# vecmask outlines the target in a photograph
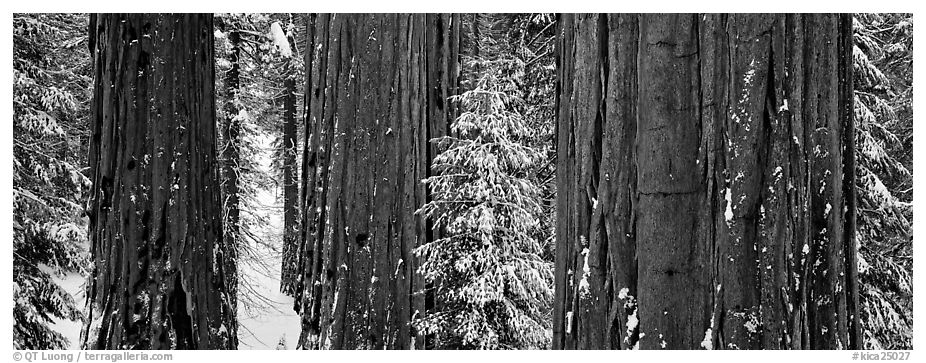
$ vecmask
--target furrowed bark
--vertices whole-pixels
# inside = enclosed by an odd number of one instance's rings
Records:
[[[852,349],[860,347],[854,215],[854,130],[851,76],[851,15],[841,14],[740,14],[564,15],[559,20],[557,107],[557,213],[556,304],[554,310],[554,348],[625,349],[638,346],[643,349]]]
[[[420,181],[427,177],[435,150],[429,139],[444,135],[455,112],[446,99],[457,92],[459,19],[455,15],[393,14],[342,15],[317,14],[309,16],[309,37],[306,58],[306,149],[303,155],[303,222],[299,262],[302,276],[297,306],[304,319],[300,347],[310,349],[404,349],[424,347],[424,337],[409,329],[411,321],[426,314],[424,280],[417,272],[418,261],[411,250],[432,238],[428,222],[414,212],[428,201],[427,189]]]
[[[89,201],[91,253],[94,264],[88,288],[88,318],[81,335],[83,349],[233,349],[237,347],[236,326],[230,286],[226,279],[221,200],[217,164],[214,88],[213,16],[209,14],[146,14],[112,15],[92,15],[89,37],[93,39],[94,73],[92,112],[92,136],[89,160],[94,188]]]

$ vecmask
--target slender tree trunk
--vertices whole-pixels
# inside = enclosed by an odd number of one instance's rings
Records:
[[[428,201],[427,191],[421,180],[426,178],[436,147],[428,141],[445,134],[455,112],[447,98],[457,92],[459,19],[457,15],[415,14],[318,15],[310,15],[306,59],[306,135],[303,180],[303,243],[300,249],[301,290],[296,307],[303,315],[303,331],[299,346],[306,348],[340,349],[355,348],[424,348],[424,337],[411,330],[411,320],[425,316],[424,278],[415,272],[420,263],[411,250],[433,238],[428,222],[414,212]]]
[[[94,188],[89,202],[91,253],[94,264],[88,287],[88,318],[82,332],[83,349],[236,349],[236,323],[224,263],[220,194],[216,164],[214,82],[213,18],[212,14],[133,14],[129,15],[92,15],[89,38],[94,58],[94,95],[92,103],[92,136],[89,159]]]
[[[296,121],[296,71],[292,64],[292,60],[288,60],[286,65],[287,69],[287,75],[284,84],[285,93],[283,103],[284,107],[283,118],[283,172],[284,206],[284,223],[282,264],[281,269],[281,292],[293,296],[296,284],[296,267],[299,233],[298,181],[296,177],[297,130]],[[288,38],[291,48],[295,49],[293,35],[288,33]]]
[[[856,349],[860,348],[854,226],[854,130],[852,109],[851,16],[827,14],[752,15],[622,15],[563,15],[559,18],[557,123],[557,238],[554,322],[554,349],[698,349]]]
[[[229,69],[225,74],[223,81],[225,100],[223,107],[224,117],[221,124],[221,186],[223,202],[225,243],[225,249],[229,258],[225,261],[230,291],[236,292],[238,284],[237,271],[237,263],[240,239],[239,183],[241,117],[239,115],[241,110],[239,97],[240,81],[240,51],[241,35],[236,29],[231,28],[226,30],[228,39],[231,44],[231,49],[228,55]],[[237,295],[235,292],[232,302],[233,309],[237,310]]]
[[[313,238],[318,227],[317,215],[322,211],[309,212],[308,208],[311,203],[309,199],[314,197],[314,193],[322,191],[321,181],[316,181],[316,152],[310,152],[318,142],[318,131],[313,132],[316,128],[310,117],[310,107],[312,102],[318,102],[315,92],[321,92],[321,85],[313,86],[313,80],[318,77],[314,75],[320,72],[318,63],[312,63],[317,54],[316,46],[317,38],[316,25],[319,21],[318,14],[310,13],[304,15],[305,34],[304,75],[303,117],[302,121],[304,128],[299,195],[300,227],[297,244],[293,311],[300,313],[302,320],[302,331],[298,347],[304,347],[303,343],[307,330],[306,325],[311,323],[309,319],[308,311],[304,309],[304,305],[310,305],[310,299],[317,295],[317,290],[307,285],[316,273],[314,264],[315,258],[315,247],[314,240],[311,245],[308,238]],[[308,217],[313,215],[313,220],[309,222]],[[318,327],[314,326],[314,331],[318,331]]]

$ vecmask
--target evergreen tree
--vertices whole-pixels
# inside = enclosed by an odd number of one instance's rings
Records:
[[[242,107],[240,97],[242,42],[242,34],[229,17],[218,17],[216,35],[223,35],[227,30],[227,36],[221,37],[228,40],[229,51],[224,54],[228,64],[228,69],[221,73],[222,85],[216,88],[222,90],[218,103],[222,111],[218,113],[218,123],[220,146],[220,174],[224,233],[222,249],[227,257],[224,262],[228,289],[232,291],[230,304],[233,310],[237,311],[237,293],[239,281],[238,275],[239,243],[240,232],[239,185],[241,158],[241,137],[242,125],[247,119],[247,111]],[[222,51],[217,54],[223,55]]]
[[[553,261],[555,242],[554,236],[555,218],[556,173],[555,166],[555,116],[556,72],[554,50],[556,35],[555,19],[554,14],[538,13],[534,14],[509,14],[513,19],[508,38],[513,44],[509,55],[523,62],[523,75],[514,80],[517,86],[513,91],[524,101],[520,111],[528,128],[534,131],[522,142],[540,153],[531,173],[532,180],[541,190],[539,201],[543,211],[539,218],[540,225],[535,238],[542,243],[544,260]]]
[[[857,165],[859,206],[859,265],[861,285],[862,322],[866,349],[912,349],[912,128],[912,14],[857,14],[854,23],[855,115],[858,124],[857,151],[860,160]]]
[[[472,89],[451,98],[460,104],[463,113],[451,125],[451,136],[436,139],[442,151],[435,158],[431,168],[435,175],[425,179],[434,198],[420,210],[432,220],[441,237],[416,249],[416,253],[424,262],[419,270],[433,287],[436,308],[427,316],[414,323],[427,333],[437,333],[437,348],[476,349],[517,349],[546,347],[550,338],[547,319],[552,296],[550,285],[552,278],[551,264],[541,259],[542,245],[535,237],[542,208],[539,203],[540,190],[533,182],[529,174],[541,156],[538,151],[523,144],[533,133],[517,110],[522,102],[513,92],[512,77],[523,73],[523,62],[504,58],[491,60],[477,59],[471,61],[471,69],[481,70]]]
[[[287,295],[294,296],[296,287],[299,231],[298,167],[297,160],[298,145],[297,100],[298,84],[297,80],[302,76],[301,68],[303,64],[296,45],[296,18],[291,14],[287,14],[285,21],[285,31],[278,21],[273,27],[278,49],[287,49],[280,52],[283,57],[282,71],[283,87],[281,98],[283,118],[281,125],[281,136],[278,140],[278,151],[275,156],[276,164],[281,170],[282,178],[284,223],[282,240],[280,290]]]
[[[86,223],[84,219],[82,201],[90,183],[85,173],[88,133],[85,119],[88,112],[90,72],[85,34],[87,19],[85,14],[13,14],[13,29],[13,216],[13,343],[15,349],[64,349],[70,344],[63,336],[49,327],[53,319],[81,320],[82,315],[72,296],[54,281],[54,276],[66,272],[86,272]]]

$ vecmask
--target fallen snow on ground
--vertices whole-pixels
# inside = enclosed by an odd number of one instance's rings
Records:
[[[243,286],[239,288],[238,320],[239,324],[239,349],[295,349],[300,333],[300,319],[293,309],[293,298],[279,292],[280,280],[283,223],[282,204],[280,189],[275,185],[265,185],[258,191],[257,202],[253,212],[267,219],[269,223],[257,227],[255,234],[265,243],[253,245],[260,263],[241,261],[240,272]],[[272,149],[273,138],[269,134],[255,139],[260,155],[255,159],[260,160],[259,167],[263,173],[271,173]]]
[[[78,307],[82,308],[85,304],[84,284],[86,280],[84,276],[78,273],[68,273],[62,276],[58,276],[52,273],[53,280],[72,296]],[[52,329],[62,334],[68,340],[69,344],[65,349],[78,350],[80,341],[80,332],[82,325],[82,321],[73,321],[52,317],[53,323],[50,325]]]
[[[258,268],[246,265],[242,266],[242,278],[247,278],[254,283],[250,287],[250,291],[243,289],[239,293],[246,294],[260,306],[248,307],[244,296],[240,296],[238,305],[239,341],[239,349],[294,349],[299,337],[300,329],[300,319],[293,309],[293,299],[279,292],[280,280],[280,266],[281,260],[279,254],[274,252],[267,255],[267,261],[270,265],[268,271],[262,271]]]

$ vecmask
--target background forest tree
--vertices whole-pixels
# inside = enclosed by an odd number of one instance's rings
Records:
[[[412,323],[435,336],[435,347],[441,349],[541,349],[549,346],[552,264],[544,244],[550,235],[546,220],[553,205],[544,203],[544,173],[549,165],[549,128],[536,127],[544,123],[542,105],[528,107],[523,97],[535,96],[546,89],[526,86],[530,81],[537,82],[537,66],[550,64],[552,57],[537,56],[530,46],[545,35],[539,29],[551,29],[552,17],[546,15],[467,14],[462,17],[464,31],[461,64],[466,76],[462,82],[462,94],[450,98],[460,106],[461,114],[452,122],[449,136],[434,139],[439,151],[431,167],[434,175],[425,180],[433,199],[418,211],[431,219],[439,237],[415,250],[425,262],[419,270],[433,287],[430,291],[438,302],[426,317]],[[546,42],[536,50],[544,50]]]
[[[451,125],[450,136],[435,139],[440,149],[432,164],[433,175],[425,180],[433,199],[418,212],[430,217],[441,237],[416,248],[415,252],[424,262],[419,270],[433,287],[436,303],[432,313],[413,323],[426,332],[434,332],[438,338],[436,348],[449,349],[544,348],[549,340],[547,319],[552,292],[549,287],[552,277],[552,265],[541,258],[542,246],[536,238],[542,210],[539,202],[540,190],[530,174],[541,157],[539,151],[523,144],[532,134],[522,115],[515,110],[523,102],[512,93],[511,73],[523,72],[523,64],[516,60],[497,57],[489,60],[481,57],[470,61],[481,72],[471,89],[451,99],[461,105],[461,114]]]
[[[287,112],[298,111],[292,115],[294,119],[302,112],[296,105],[300,102],[301,82],[287,83],[293,79],[302,77],[301,48],[285,42],[289,34],[298,33],[298,21],[294,14],[218,14],[216,29],[216,78],[217,104],[223,105],[216,110],[220,125],[220,157],[223,166],[221,178],[226,189],[222,200],[227,227],[226,232],[235,247],[239,276],[236,280],[244,308],[254,312],[266,309],[269,303],[258,293],[257,276],[273,269],[262,251],[269,250],[291,256],[286,250],[287,243],[278,245],[278,241],[269,240],[261,232],[262,227],[269,224],[266,201],[261,200],[261,191],[269,189],[276,193],[277,188],[293,188],[284,175],[297,160],[286,159],[284,144],[284,128],[289,125]],[[272,173],[265,173],[261,167],[261,146],[269,136],[275,145],[273,149]],[[283,209],[292,214],[298,211],[298,200],[287,198]],[[298,86],[294,94],[288,90],[287,85]],[[237,81],[237,87],[230,87],[229,81]],[[296,227],[284,225],[284,229],[291,230]],[[293,261],[283,258],[284,262],[293,265]]]
[[[602,139],[576,149],[589,164],[573,163],[562,145],[573,141],[562,130],[565,107],[578,111],[572,117],[602,115],[609,121],[648,110],[629,103],[570,104],[563,91],[583,93],[576,101],[594,99],[595,88],[563,88],[603,76],[600,97],[615,89],[617,99],[636,97],[646,90],[619,81],[635,70],[629,60],[637,44],[624,37],[643,27],[635,15],[577,17],[569,14],[459,14],[439,26],[441,16],[372,16],[373,26],[350,17],[321,14],[217,14],[214,30],[215,87],[217,146],[224,169],[217,177],[220,184],[235,176],[238,202],[229,204],[227,189],[220,198],[225,237],[238,242],[225,244],[224,254],[232,257],[226,276],[241,298],[239,316],[267,314],[273,302],[259,292],[262,275],[273,273],[285,293],[295,295],[295,309],[302,315],[303,337],[271,336],[283,346],[324,347],[317,336],[325,326],[341,337],[342,347],[377,347],[456,348],[481,346],[458,344],[469,331],[462,321],[427,325],[459,302],[448,295],[461,286],[447,278],[426,278],[425,261],[440,266],[457,260],[442,254],[415,253],[417,245],[456,238],[438,218],[451,218],[455,212],[424,207],[460,191],[454,184],[420,183],[451,170],[483,170],[452,150],[470,138],[457,118],[473,108],[449,98],[482,88],[503,91],[505,113],[519,116],[521,127],[508,130],[512,147],[529,151],[531,162],[504,171],[531,192],[509,200],[482,197],[474,187],[470,202],[531,204],[530,221],[514,229],[537,263],[540,276],[558,253],[571,255],[564,271],[576,292],[570,299],[554,295],[553,302],[607,311],[610,328],[601,330],[576,310],[551,309],[543,297],[514,304],[532,313],[535,327],[482,346],[494,348],[564,348],[556,332],[583,336],[576,347],[590,347],[600,341],[613,348],[651,348],[676,347],[675,339],[649,329],[641,310],[639,287],[599,294],[601,252],[590,244],[596,239],[621,236],[614,224],[604,223],[608,236],[575,238],[576,249],[557,248],[557,223],[606,220],[621,210],[600,209],[630,195],[608,185],[636,179],[640,174],[615,174],[603,179],[601,172],[621,162],[622,148],[604,147],[646,129],[612,129],[613,122],[589,123],[573,135],[603,133]],[[24,350],[69,347],[61,321],[83,319],[82,298],[63,289],[64,280],[89,273],[86,201],[92,192],[88,156],[92,70],[85,14],[14,14],[13,221],[14,347]],[[912,14],[856,14],[848,32],[855,44],[849,50],[853,80],[856,164],[859,319],[865,348],[908,349],[912,347]],[[364,332],[338,331],[336,312],[319,310],[333,294],[316,291],[315,281],[347,281],[353,300],[344,300],[346,316],[378,318],[374,309],[363,309],[362,290],[389,292],[382,284],[392,281],[380,272],[402,265],[409,301],[401,322],[363,325]],[[325,233],[343,232],[352,255],[366,247],[383,249],[380,236],[400,231],[416,241],[391,249],[404,251],[401,259],[350,258],[346,275],[321,252],[334,245]],[[708,16],[698,20],[702,83],[712,79],[704,61],[724,52],[724,36],[748,34],[765,23],[748,22],[725,33],[716,25],[736,17]],[[554,212],[558,185],[564,197],[573,187],[563,175],[584,175],[582,180],[611,180],[587,190],[589,214]],[[402,226],[408,229],[363,229],[362,210],[335,217],[330,188],[340,183],[341,198],[367,181],[366,192],[350,193],[347,200],[367,201],[376,226]],[[725,348],[730,333],[755,343],[752,332],[720,329],[718,320],[690,335],[690,347]],[[398,168],[388,181],[367,179],[404,163],[398,155],[416,160],[401,188],[412,194],[384,193],[402,174]],[[391,111],[411,115],[429,125],[424,134],[390,122]],[[380,79],[391,64],[407,64],[404,68],[427,61],[429,72],[408,71]],[[717,188],[715,215],[726,218],[726,191]],[[392,30],[412,30],[404,45],[382,53],[378,47],[405,38]],[[685,37],[659,43],[685,57]],[[514,160],[517,153],[483,151],[486,160]],[[341,140],[333,132],[332,115],[340,118],[339,128],[355,131]],[[385,138],[417,141],[397,143],[392,150],[372,147]],[[265,230],[278,215],[286,232],[269,235]],[[577,57],[557,57],[556,47],[572,44]],[[230,92],[227,74],[237,66],[237,92]],[[354,113],[338,105],[346,99],[366,107]],[[275,139],[271,164],[264,161],[266,140]],[[385,211],[389,199],[405,201],[401,210]],[[730,210],[735,218],[753,216],[738,204]],[[492,283],[503,295],[518,291],[505,283]],[[714,74],[749,75],[738,70],[719,67]],[[782,70],[758,68],[755,73],[780,77]],[[329,175],[323,166],[336,164],[349,168]],[[507,236],[504,222],[492,226],[494,235]],[[351,185],[328,179],[349,172]],[[588,31],[569,38],[567,25]],[[280,206],[267,206],[267,193],[280,199]],[[755,324],[766,338],[769,323],[763,320]],[[739,55],[761,52],[759,48],[741,47]],[[397,83],[412,94],[391,94]],[[237,223],[228,223],[229,211],[238,210]],[[590,299],[610,298],[611,304],[587,303]],[[373,103],[369,97],[380,94],[389,102]],[[671,59],[654,56],[653,68]],[[732,187],[730,199],[738,202],[739,189]],[[504,326],[505,313],[498,320],[486,326]],[[340,218],[329,228],[324,227],[328,217]],[[237,332],[239,338],[256,334],[245,329]],[[235,32],[239,37],[237,53],[232,46]],[[746,166],[725,160],[723,167]],[[773,47],[774,58],[788,54]],[[801,108],[791,99],[789,112]],[[590,39],[608,39],[605,47]],[[448,135],[443,145],[433,138]],[[370,165],[364,171],[349,165]]]

